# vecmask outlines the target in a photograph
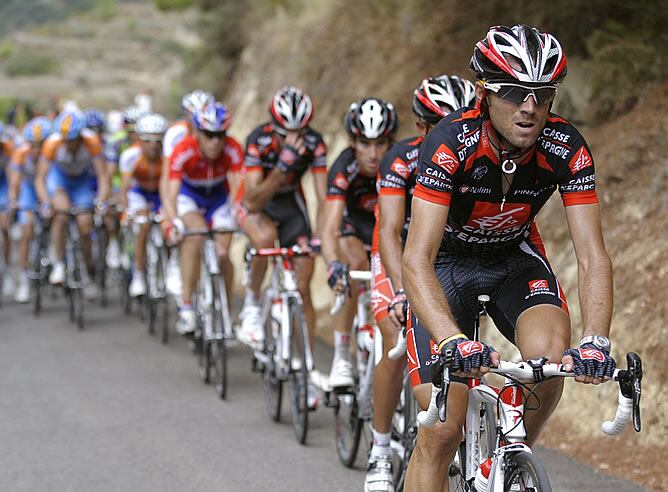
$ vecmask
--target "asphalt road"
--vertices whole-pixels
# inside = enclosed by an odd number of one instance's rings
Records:
[[[296,444],[289,421],[289,405],[284,400],[283,423],[271,423],[266,415],[259,376],[250,371],[249,353],[241,346],[233,349],[228,401],[220,402],[213,389],[199,382],[195,360],[184,340],[173,335],[166,347],[148,335],[136,316],[124,316],[116,303],[103,310],[91,304],[86,304],[87,331],[79,332],[68,322],[63,300],[47,301],[42,318],[33,320],[28,306],[18,306],[6,300],[0,312],[0,491],[188,491],[192,490],[251,491],[322,491],[363,490],[363,450],[355,470],[343,468],[335,455],[332,411],[323,407],[313,414],[306,447]],[[555,451],[537,450],[546,465],[555,491],[642,491],[641,487],[598,473]],[[327,349],[322,348],[321,367],[329,364]]]

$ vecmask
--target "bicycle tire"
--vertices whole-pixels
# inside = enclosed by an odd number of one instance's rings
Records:
[[[169,337],[169,306],[166,289],[165,276],[167,256],[167,252],[166,247],[162,246],[157,248],[158,256],[158,260],[156,264],[156,280],[157,286],[160,296],[159,302],[161,303],[162,319],[160,334],[160,340],[162,344],[167,344]]]
[[[346,393],[337,395],[337,402],[334,414],[335,425],[336,445],[337,454],[341,463],[346,467],[352,468],[357,458],[362,433],[363,419],[359,417],[357,398],[356,393]]]
[[[266,295],[265,296],[262,313],[266,313],[263,325],[265,333],[263,348],[263,352],[266,357],[266,362],[262,368],[261,374],[263,385],[263,394],[268,415],[273,422],[280,422],[281,415],[283,381],[278,377],[276,369],[276,355],[279,351],[280,345],[280,337],[274,339],[274,333],[279,333],[280,329],[277,325],[275,331],[272,323],[276,323],[269,311],[273,300]]]
[[[85,327],[84,322],[84,311],[82,290],[78,288],[76,289],[72,289],[70,293],[72,300],[74,312],[74,320],[76,324],[79,331],[83,331]]]
[[[309,377],[304,348],[308,342],[306,322],[300,304],[294,300],[288,303],[290,325],[289,326],[291,335],[290,340],[290,370],[288,378],[293,430],[295,437],[300,444],[305,444],[308,431],[308,387]],[[299,360],[299,367],[294,367],[294,360]],[[298,359],[294,358],[299,351]]]
[[[155,300],[149,298],[148,303],[148,323],[147,323],[149,335],[154,335],[156,331],[155,329],[157,320],[157,308]]]
[[[96,239],[95,243],[96,247],[96,257],[95,278],[100,294],[100,306],[104,308],[108,305],[105,287],[106,287],[106,278],[107,268],[106,261],[107,233],[106,227],[104,226],[96,228]]]
[[[419,410],[411,386],[410,379],[407,373],[405,374],[402,395],[403,406],[401,412],[402,424],[402,428],[393,432],[401,442],[403,449],[403,455],[399,457],[400,461],[398,468],[395,474],[396,491],[399,492],[403,491],[407,467],[416,444],[417,438],[417,414]]]
[[[214,375],[214,383],[217,394],[222,399],[226,399],[227,385],[227,351],[225,335],[225,329],[222,310],[223,308],[222,296],[227,296],[224,282],[221,275],[213,275],[211,278],[213,314],[213,329],[216,336],[211,351],[213,361]]]
[[[32,294],[33,306],[32,311],[33,317],[39,317],[41,313],[42,305],[42,281],[38,278],[31,281],[32,287]]]
[[[530,452],[522,451],[524,452],[513,453],[506,456],[506,469],[504,483],[504,491],[513,491],[518,490],[522,491],[543,492],[551,492],[551,487],[547,473],[542,463],[537,456]],[[516,485],[520,485],[518,489]]]

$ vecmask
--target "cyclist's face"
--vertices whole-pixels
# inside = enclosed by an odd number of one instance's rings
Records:
[[[208,132],[198,131],[196,132],[198,143],[203,154],[207,159],[212,160],[219,158],[224,149],[226,140],[224,132]]]
[[[79,137],[74,139],[65,141],[65,146],[69,153],[73,154],[77,152],[80,146],[82,141],[82,137]]]
[[[390,147],[390,141],[388,137],[381,137],[381,138],[370,140],[363,138],[357,138],[352,141],[351,146],[355,152],[356,159],[362,174],[368,176],[375,176],[378,171],[381,159]]]
[[[152,161],[156,161],[160,158],[162,150],[162,140],[141,140],[142,151],[147,158]]]
[[[491,91],[487,91],[486,96],[487,104],[492,125],[499,134],[506,141],[503,143],[518,149],[526,149],[535,144],[546,122],[550,106],[549,102],[539,105],[536,102],[534,97],[530,96],[522,103],[516,104],[499,97]]]
[[[127,134],[129,139],[132,144],[136,143],[140,140],[139,139],[137,132],[133,130],[128,130]]]

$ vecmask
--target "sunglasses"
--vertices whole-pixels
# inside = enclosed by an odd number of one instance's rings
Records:
[[[224,131],[215,131],[201,130],[201,133],[208,139],[221,139],[225,138],[226,132]]]
[[[545,105],[550,103],[554,100],[556,93],[556,86],[550,85],[535,87],[530,87],[517,84],[505,83],[492,83],[484,82],[483,87],[495,93],[498,97],[514,104],[520,105],[528,100],[532,95],[537,105]]]

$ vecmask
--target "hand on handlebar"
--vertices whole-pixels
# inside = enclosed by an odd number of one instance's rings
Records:
[[[344,263],[335,260],[330,263],[327,272],[328,284],[336,293],[348,293],[350,280],[348,277],[348,266]]]
[[[591,344],[585,344],[578,348],[572,348],[564,352],[562,362],[565,371],[576,373],[576,381],[588,384],[599,384],[612,378],[616,366],[616,362],[607,351],[598,348]]]
[[[396,328],[401,328],[407,319],[407,306],[408,308],[407,298],[404,289],[401,289],[396,292],[394,297],[388,306],[389,317]]]
[[[497,367],[500,361],[499,355],[494,348],[481,342],[469,340],[465,335],[461,334],[455,338],[445,339],[439,345],[439,358],[438,363],[432,366],[432,375],[435,385],[439,386],[443,369],[447,367],[452,375],[470,378],[478,378],[487,373],[491,367]]]
[[[169,242],[173,245],[178,244],[183,238],[183,234],[185,230],[185,226],[182,220],[178,218],[176,218],[166,225],[166,235]]]

